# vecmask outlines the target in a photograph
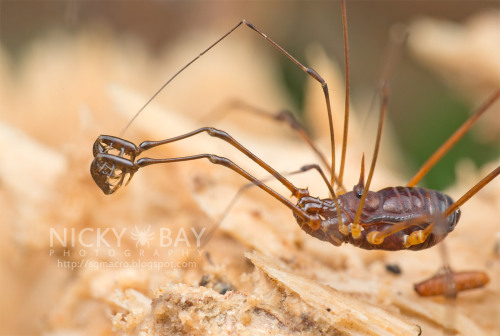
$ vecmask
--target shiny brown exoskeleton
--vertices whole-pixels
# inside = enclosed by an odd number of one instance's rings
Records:
[[[364,249],[397,250],[405,249],[414,250],[421,250],[433,246],[445,238],[447,234],[455,228],[460,216],[459,208],[451,215],[446,218],[444,228],[439,233],[431,232],[422,243],[410,245],[408,239],[414,231],[426,229],[432,222],[433,218],[440,218],[434,214],[441,214],[454,203],[450,197],[437,191],[422,188],[392,187],[375,192],[369,191],[361,212],[360,223],[362,230],[359,237],[355,238],[350,234],[344,235],[341,231],[336,209],[335,201],[331,199],[319,199],[308,196],[300,199],[297,205],[309,213],[317,213],[321,219],[321,226],[316,230],[312,230],[309,226],[301,224],[301,219],[297,216],[297,221],[305,231],[316,238],[329,242],[337,246],[345,242]],[[353,191],[338,196],[338,202],[340,206],[343,224],[348,228],[354,221],[360,202],[361,194],[357,185]],[[379,245],[367,238],[374,232],[386,232],[394,228],[395,224],[408,223],[412,222],[408,227],[387,236]]]
[[[337,246],[347,242],[363,249],[399,250],[403,249],[420,250],[433,246],[441,241],[455,228],[460,216],[459,207],[493,179],[500,174],[500,166],[495,169],[455,202],[448,196],[437,191],[415,187],[420,180],[470,128],[474,123],[500,96],[500,89],[496,91],[431,157],[405,187],[386,188],[376,192],[369,190],[377,158],[388,99],[388,70],[382,78],[380,115],[373,157],[366,184],[364,180],[364,163],[362,163],[361,176],[353,191],[346,193],[343,183],[349,112],[349,72],[345,2],[341,1],[343,22],[346,71],[346,99],[343,140],[339,174],[335,175],[335,156],[334,133],[328,85],[316,71],[303,65],[252,24],[244,20],[240,22],[170,78],[135,115],[129,125],[162,89],[191,64],[241,26],[246,26],[258,34],[320,84],[324,95],[329,121],[331,149],[331,162],[327,161],[297,121],[288,113],[274,116],[260,112],[256,113],[285,123],[298,133],[318,155],[324,166],[330,169],[330,181],[318,165],[304,166],[302,170],[316,169],[323,179],[332,198],[320,199],[312,197],[306,189],[298,188],[270,166],[247,149],[224,131],[209,127],[204,127],[186,134],[160,141],[143,142],[139,146],[118,137],[103,135],[99,136],[94,145],[94,159],[91,166],[92,177],[105,194],[111,194],[128,182],[140,168],[154,164],[206,159],[215,164],[219,164],[231,169],[265,191],[290,209],[302,229],[313,236]],[[202,133],[224,140],[247,156],[285,186],[298,201],[293,203],[247,172],[229,159],[212,154],[201,154],[183,157],[159,159],[145,158],[137,159],[140,154],[154,147],[187,138]],[[465,277],[451,277],[457,288],[471,288],[484,285],[485,273],[478,276],[470,273]],[[421,285],[419,294],[442,293],[438,288],[444,282],[443,278],[433,278]],[[337,185],[337,194],[333,189]]]

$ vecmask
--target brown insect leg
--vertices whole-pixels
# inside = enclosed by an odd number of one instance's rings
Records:
[[[319,158],[322,164],[331,172],[331,166],[324,155],[315,144],[304,128],[291,112],[287,110],[283,110],[277,113],[273,113],[248,103],[239,99],[233,99],[215,110],[208,118],[206,117],[202,119],[204,123],[211,121],[220,119],[226,116],[230,112],[239,109],[243,112],[252,114],[275,121],[284,123],[298,134],[298,135],[315,153]],[[335,174],[334,178],[336,183],[345,189],[343,185],[340,183],[339,179]]]
[[[424,163],[420,169],[410,181],[407,185],[409,187],[415,186],[428,172],[449,150],[453,147],[474,124],[478,119],[500,96],[500,90],[496,90],[487,100],[458,130],[453,133],[447,141],[441,145],[431,157]]]
[[[489,282],[489,276],[484,272],[479,271],[457,272],[453,272],[449,275],[445,274],[439,274],[431,278],[414,285],[414,289],[420,296],[424,296],[447,295],[447,291],[450,286],[449,282],[452,281],[451,287],[454,287],[454,291],[457,292],[483,287]]]
[[[329,121],[330,134],[331,152],[332,157],[331,160],[331,184],[334,185],[334,180],[333,176],[335,176],[335,142],[334,137],[333,118],[331,110],[331,104],[329,96],[329,91],[328,86],[325,80],[313,69],[306,67],[303,65],[285,50],[259,30],[252,24],[244,20],[243,21],[245,24],[256,32],[270,43],[283,54],[298,66],[303,71],[320,83],[322,87],[327,109]]]
[[[325,80],[314,70],[303,65],[290,54],[251,23],[245,20],[242,20],[231,29],[198,55],[194,58],[178,71],[154,93],[152,97],[143,105],[126,126],[120,134],[121,136],[144,109],[168,84],[193,63],[232,33],[243,24],[254,31],[267,41],[290,60],[297,65],[300,69],[313,78],[322,86],[323,92],[325,99],[329,121],[330,134],[331,150],[332,159],[331,170],[331,184],[334,185],[335,153],[334,133],[333,124],[333,119],[331,111],[331,102],[330,102],[328,86]]]
[[[411,233],[408,237],[404,244],[405,249],[406,248],[423,243],[433,231],[435,226],[435,221],[430,224],[423,230],[418,230]]]
[[[220,225],[224,220],[238,200],[243,194],[247,190],[256,185],[255,183],[247,183],[240,188],[220,216],[217,221],[212,227],[203,240],[200,246],[201,249],[208,243],[215,232]],[[320,174],[323,180],[331,192],[333,192],[333,189],[328,180],[326,176],[320,166],[316,164],[310,164],[302,167],[298,170],[287,173],[279,173],[282,175],[293,175],[303,173],[308,171],[314,169]],[[264,183],[272,179],[269,177],[259,180]]]
[[[339,170],[338,183],[338,192],[342,194],[346,191],[343,185],[343,176],[345,164],[347,142],[348,132],[349,116],[350,100],[350,69],[349,56],[348,33],[347,20],[346,5],[345,0],[341,0],[341,7],[342,17],[343,31],[344,51],[345,73],[345,97],[344,120],[343,133],[342,146],[341,157]]]
[[[227,133],[227,132],[210,127],[202,127],[197,130],[172,138],[159,141],[146,141],[141,143],[138,147],[141,152],[152,148],[158,146],[174,142],[191,137],[200,133],[205,132],[211,136],[224,140],[240,151],[268,172],[284,185],[288,189],[289,189],[294,197],[299,198],[308,195],[308,191],[296,187],[289,181],[274,169],[243,146]]]
[[[305,220],[306,223],[311,226],[314,230],[318,228],[320,224],[320,219],[311,216],[291,202],[256,178],[227,158],[211,154],[200,154],[196,155],[183,157],[162,159],[142,158],[135,163],[137,169],[154,164],[180,162],[202,159],[207,159],[212,163],[222,165],[236,172],[262,189],[289,208],[298,216]]]
[[[361,226],[359,223],[361,212],[363,208],[366,197],[372,180],[380,146],[380,142],[382,134],[383,125],[388,105],[388,88],[387,82],[382,85],[381,89],[382,95],[381,107],[379,117],[379,121],[373,156],[366,184],[363,190],[363,192],[357,212],[351,228],[352,237],[356,239],[360,237],[361,230]]]
[[[468,191],[458,200],[449,207],[444,213],[445,216],[448,216],[466,202],[480,190],[500,174],[500,166],[496,168],[489,174],[480,181]]]
[[[415,227],[419,226],[423,224],[429,224],[426,229],[422,230],[417,230],[413,232],[409,235],[404,243],[405,248],[418,244],[422,243],[428,236],[432,231],[434,226],[432,223],[432,216],[427,215],[422,217],[413,218],[404,222],[397,223],[393,225],[389,228],[385,230],[379,231],[372,231],[367,235],[367,239],[369,243],[376,245],[382,244],[385,238],[400,231],[404,230],[411,227]]]
[[[179,70],[168,80],[154,93],[151,97],[139,110],[133,117],[121,132],[119,136],[122,136],[128,128],[145,108],[155,99],[158,94],[182,72],[207,52],[214,47],[228,36],[233,32],[240,26],[242,25],[244,21],[241,21],[231,29],[217,40],[211,45],[194,58],[183,67]]]

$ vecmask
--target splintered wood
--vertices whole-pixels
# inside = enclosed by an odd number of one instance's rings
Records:
[[[225,295],[221,295],[213,290],[201,287],[194,288],[186,285],[170,285],[159,290],[160,296],[152,302],[152,315],[145,324],[145,330],[152,334],[168,335],[180,332],[191,335],[221,334],[270,335],[394,335],[420,335],[420,327],[414,324],[405,322],[403,317],[389,313],[382,309],[315,281],[290,272],[285,265],[278,260],[255,253],[246,255],[258,269],[250,276],[255,288],[253,295],[248,296],[238,292],[229,292]]]
[[[2,285],[1,318],[2,334],[87,335],[420,335],[491,335],[500,333],[500,293],[499,226],[495,216],[500,212],[500,183],[495,181],[464,206],[461,222],[446,240],[452,267],[457,270],[482,269],[492,278],[488,287],[465,293],[450,302],[442,298],[420,298],[413,292],[413,284],[433,275],[442,264],[438,248],[417,252],[362,251],[351,246],[334,247],[304,234],[288,210],[256,188],[250,188],[240,197],[203,250],[196,243],[214,227],[245,180],[224,168],[200,161],[146,168],[136,174],[129,185],[111,196],[104,196],[93,183],[89,173],[92,143],[99,134],[117,134],[161,83],[195,52],[214,40],[215,35],[183,41],[165,52],[165,57],[150,58],[139,44],[120,42],[115,36],[97,29],[73,36],[55,34],[35,43],[15,72],[0,48],[0,212],[2,220],[0,240]],[[234,37],[225,50],[204,61],[172,85],[133,124],[126,137],[135,143],[172,137],[201,127],[200,119],[235,96],[274,112],[291,105],[273,75],[274,65],[264,58],[255,62],[254,47],[263,41],[249,37],[247,41]],[[234,113],[211,125],[225,130],[280,172],[289,172],[316,160],[314,154],[283,127],[243,113]],[[229,157],[256,176],[266,178],[266,174],[219,140],[202,135],[169,145],[148,155],[161,158],[207,153]],[[347,186],[357,183],[361,154],[371,148],[370,139],[358,136],[363,130],[353,117],[348,152]],[[446,192],[456,198],[498,164],[491,163],[477,170],[465,161],[459,165],[457,185]],[[341,73],[317,46],[310,49],[308,63],[335,86],[343,80],[327,75]],[[376,170],[373,189],[405,183],[382,156]],[[328,191],[314,173],[289,176],[296,185],[309,188],[312,194],[327,198]],[[324,104],[317,82],[307,83],[307,110],[323,119]],[[319,146],[327,152],[329,143],[321,122],[313,123]],[[334,101],[336,129],[342,124],[342,101]],[[425,57],[445,65],[440,57],[451,57],[451,50]],[[419,35],[423,42],[411,41],[412,48],[423,55],[424,35]],[[398,265],[402,272],[398,275],[386,271],[386,265]],[[65,83],[64,100],[52,84]],[[287,197],[289,193],[270,180],[270,185]],[[426,20],[425,26],[417,24],[413,28],[433,32]],[[500,59],[497,53],[488,59]]]

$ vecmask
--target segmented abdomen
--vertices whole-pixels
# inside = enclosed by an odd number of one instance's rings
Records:
[[[435,226],[431,235],[422,243],[408,248],[411,250],[419,250],[427,248],[436,244],[444,238],[447,234],[453,230],[460,216],[459,209],[445,219],[439,221],[439,216],[454,202],[449,196],[434,190],[415,187],[389,187],[376,192],[380,202],[376,208],[368,209],[363,209],[361,220],[365,236],[372,231],[381,231],[397,223],[405,222],[419,217],[423,218],[422,222],[386,237],[381,245],[374,245],[370,244],[364,239],[353,240],[349,242],[364,249],[374,249],[395,250],[404,249],[403,242],[405,238],[404,236],[416,231],[424,229],[433,221]]]
[[[411,188],[407,187],[388,187],[377,192],[381,198],[380,211],[380,216],[372,216],[372,221],[384,218],[390,219],[391,218],[398,222],[406,218],[413,217],[417,215],[436,215],[441,214],[454,202],[449,196],[434,190],[427,189],[416,187]]]

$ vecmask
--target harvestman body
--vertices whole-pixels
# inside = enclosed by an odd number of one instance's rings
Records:
[[[345,192],[342,180],[345,160],[349,110],[349,77],[347,31],[345,4],[342,0],[342,10],[346,65],[346,100],[343,142],[339,174],[335,174],[334,134],[329,94],[327,84],[317,72],[304,66],[252,24],[243,20],[180,70],[157,91],[153,96],[139,111],[129,124],[156,96],[163,88],[192,63],[242,25],[247,26],[270,43],[322,86],[329,118],[332,159],[330,165],[300,126],[290,115],[277,115],[272,118],[285,122],[299,133],[319,156],[325,166],[330,169],[330,182],[318,165],[305,166],[303,170],[316,169],[322,176],[331,194],[331,198],[323,199],[312,197],[306,189],[298,188],[270,166],[256,156],[224,131],[209,127],[204,127],[186,134],[160,141],[145,141],[138,146],[121,138],[105,135],[99,136],[93,146],[94,159],[91,165],[92,177],[105,194],[111,194],[128,182],[139,169],[149,165],[203,159],[228,167],[265,191],[291,209],[300,227],[310,235],[338,246],[346,242],[364,249],[397,250],[405,249],[420,250],[433,246],[443,240],[455,227],[460,217],[459,207],[500,173],[499,166],[455,202],[448,196],[435,190],[414,187],[418,182],[463,135],[473,124],[500,96],[500,90],[496,91],[468,121],[448,139],[424,165],[406,187],[389,187],[376,192],[369,190],[377,158],[388,99],[387,78],[382,81],[382,98],[376,143],[366,185],[364,181],[364,159],[362,160],[360,180],[351,192]],[[203,132],[226,141],[251,159],[285,186],[298,201],[294,204],[227,158],[211,154],[201,154],[183,157],[160,159],[144,158],[136,159],[140,154],[154,147],[188,138]],[[482,286],[489,280],[483,272],[464,272],[452,274],[453,285],[457,291]],[[446,278],[438,276],[416,286],[417,292],[422,295],[444,294]],[[337,194],[332,188],[337,185]]]

